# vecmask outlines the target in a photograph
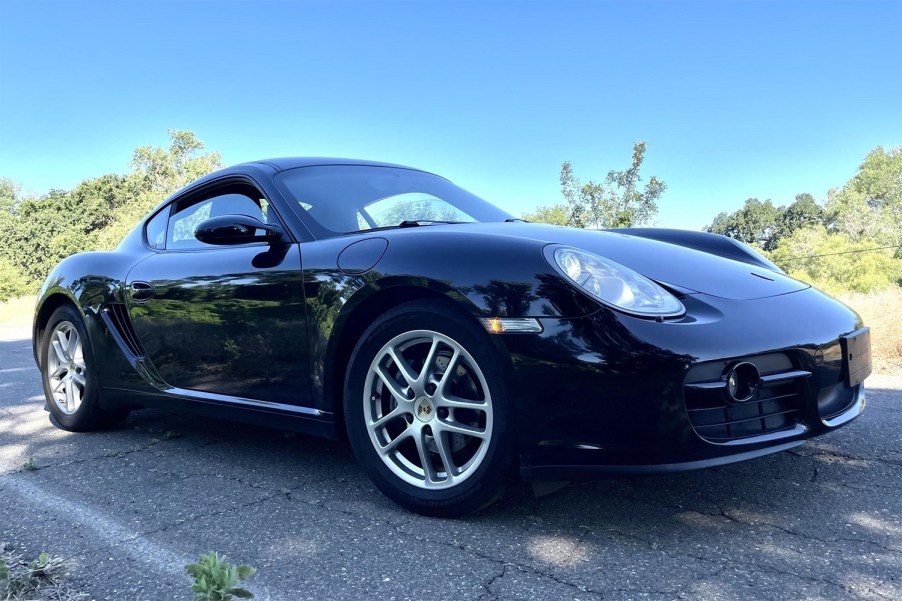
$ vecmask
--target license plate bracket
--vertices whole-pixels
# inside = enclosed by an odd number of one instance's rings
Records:
[[[846,387],[852,387],[858,385],[871,374],[872,368],[869,327],[865,327],[848,335],[840,337],[840,344],[843,355],[843,370]]]

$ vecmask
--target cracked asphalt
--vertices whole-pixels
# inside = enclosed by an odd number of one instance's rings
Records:
[[[70,585],[95,599],[124,600],[191,599],[190,584],[183,565],[212,549],[258,569],[249,586],[260,599],[438,599],[461,600],[516,599],[902,599],[902,376],[871,376],[865,415],[849,426],[792,451],[736,465],[676,475],[602,481],[576,485],[538,499],[522,489],[474,517],[450,521],[415,516],[393,505],[368,482],[346,445],[256,427],[144,410],[133,413],[118,430],[74,435],[55,428],[44,411],[40,381],[25,329],[0,328],[0,540],[31,556],[46,551],[68,558]],[[32,456],[39,469],[25,472],[21,467]]]

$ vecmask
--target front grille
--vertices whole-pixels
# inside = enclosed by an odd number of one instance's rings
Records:
[[[104,306],[102,313],[104,320],[113,333],[119,338],[121,343],[136,358],[144,357],[144,351],[133,328],[125,305],[120,303],[111,303]]]
[[[684,386],[684,398],[690,422],[698,435],[709,442],[726,443],[792,429],[799,423],[802,395],[802,384],[812,373],[793,369],[786,355],[772,354],[764,356],[741,359],[754,364],[762,375],[760,388],[752,399],[741,403],[729,402],[725,393],[725,380],[721,377],[713,378],[714,373],[721,373],[728,363],[722,362],[697,366],[691,370]]]

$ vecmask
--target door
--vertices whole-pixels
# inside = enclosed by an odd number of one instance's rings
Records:
[[[283,404],[308,405],[310,401],[310,373],[299,245],[287,241],[271,244],[258,242],[224,246],[205,245],[194,237],[194,227],[210,217],[232,214],[250,215],[266,223],[278,224],[278,218],[262,194],[253,186],[243,183],[220,187],[174,201],[164,233],[148,231],[148,244],[160,251],[133,267],[127,278],[129,314],[146,355],[166,383],[175,388]]]

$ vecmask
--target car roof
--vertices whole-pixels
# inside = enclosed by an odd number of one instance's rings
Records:
[[[263,159],[244,163],[234,167],[239,167],[243,165],[267,165],[279,171],[303,167],[335,165],[348,165],[389,167],[420,171],[422,170],[402,165],[368,160],[327,157],[278,157],[280,158]]]
[[[267,172],[271,175],[285,170],[303,167],[343,165],[389,167],[426,173],[430,172],[401,165],[383,162],[355,159],[327,157],[281,157],[275,158],[258,160],[232,165],[208,174],[198,179],[177,191],[158,204],[148,215],[152,215],[163,206],[172,201],[174,197],[184,194],[222,176],[251,174],[255,171],[262,171]]]

